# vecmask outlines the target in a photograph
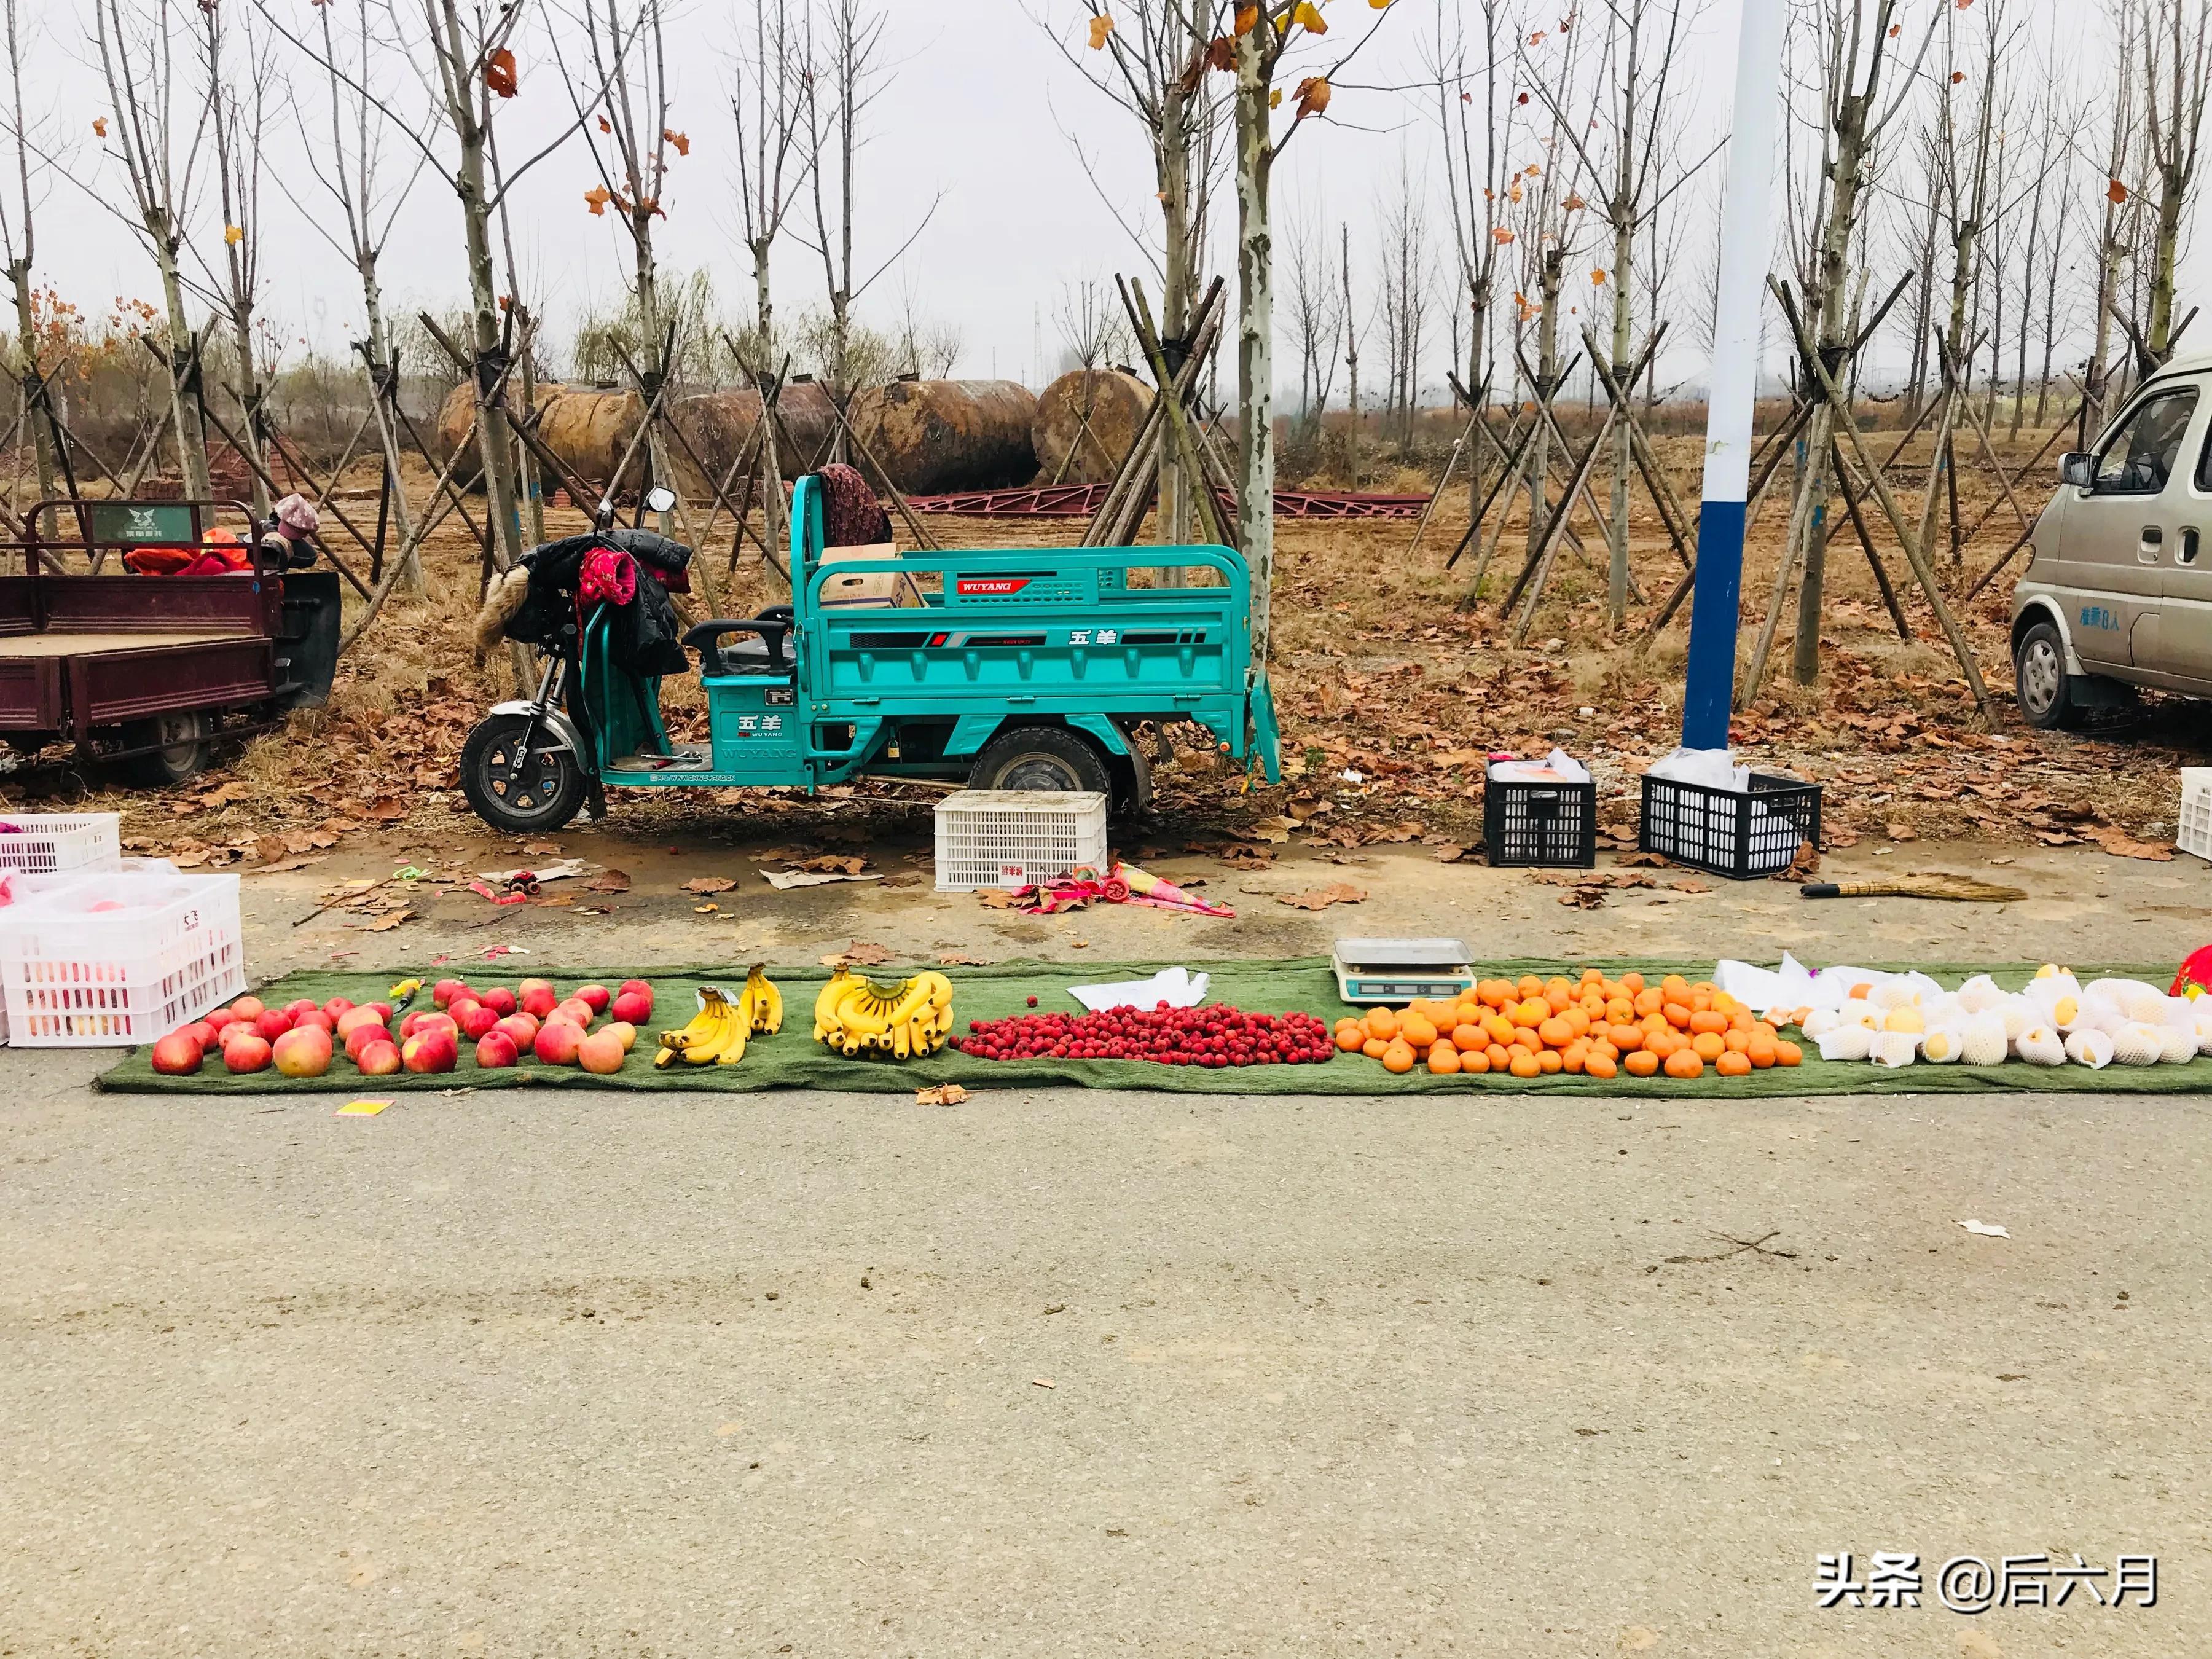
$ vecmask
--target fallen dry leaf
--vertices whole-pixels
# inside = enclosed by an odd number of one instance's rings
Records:
[[[1250,870],[1261,870],[1271,867],[1277,855],[1267,847],[1248,843],[1232,842],[1224,848],[1218,855],[1221,862],[1232,867]]]
[[[1692,894],[1708,893],[1713,890],[1711,884],[1692,878],[1675,882],[1671,884],[1674,891]]]
[[[1890,840],[1895,842],[1904,842],[1917,840],[1917,834],[1909,825],[1897,822],[1891,822],[1885,824],[1885,831]]]
[[[364,923],[354,931],[382,933],[393,930],[412,916],[412,909],[402,909],[381,915],[374,921]]]
[[[1459,861],[1467,855],[1468,849],[1455,843],[1447,842],[1439,845],[1435,848],[1433,856],[1437,862],[1449,864]]]
[[[695,894],[708,895],[722,893],[732,890],[738,884],[735,880],[722,877],[704,876],[691,878],[682,884],[683,890]]]
[[[1337,903],[1353,903],[1364,902],[1368,896],[1367,890],[1352,884],[1341,882],[1298,894],[1279,896],[1279,902],[1292,907],[1317,912]]]
[[[958,951],[939,951],[936,957],[939,965],[992,965],[993,959]]]
[[[987,889],[978,890],[976,896],[985,907],[996,909],[1007,909],[1014,908],[1018,902],[1017,895],[1012,890]]]
[[[386,796],[378,798],[363,809],[365,817],[387,824],[402,821],[406,817],[408,809],[404,804],[394,797]]]
[[[719,914],[720,907],[714,902],[695,906],[695,914],[708,915]]]
[[[2108,854],[2128,858],[2156,861],[2172,861],[2175,854],[2172,844],[2138,841],[2117,826],[2100,825],[2084,831],[2086,838],[2094,842]]]
[[[525,843],[522,849],[525,853],[533,856],[548,857],[558,856],[562,849],[558,843],[540,840]]]
[[[968,1099],[968,1091],[957,1084],[948,1083],[934,1086],[916,1089],[915,1103],[919,1105],[949,1106],[959,1104]]]
[[[866,867],[869,860],[859,855],[824,855],[812,858],[787,859],[783,861],[789,869],[808,873],[856,875]]]
[[[632,881],[628,873],[617,869],[609,868],[585,884],[586,890],[594,892],[608,894],[621,894],[631,890]]]
[[[886,947],[872,942],[854,941],[848,945],[844,954],[847,962],[860,965],[878,965],[891,961],[892,954]]]

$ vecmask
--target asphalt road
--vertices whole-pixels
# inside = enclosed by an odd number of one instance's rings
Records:
[[[2184,1656],[2212,1640],[2207,1104],[2113,1097],[1742,1103],[1252,1102],[1066,1092],[984,1095],[948,1109],[883,1097],[409,1097],[377,1118],[334,1118],[331,1101],[97,1097],[83,1086],[95,1057],[0,1051],[0,1655],[1252,1654]],[[2121,1553],[2158,1555],[2157,1606],[1948,1612],[1933,1592],[1944,1559],[2075,1553],[2110,1570]],[[1817,1553],[1917,1551],[1929,1579],[1918,1609],[1816,1609]]]

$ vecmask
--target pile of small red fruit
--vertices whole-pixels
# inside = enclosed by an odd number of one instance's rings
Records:
[[[653,988],[643,980],[629,980],[616,990],[589,983],[563,1000],[550,981],[526,978],[515,988],[473,989],[457,979],[437,982],[428,1007],[412,1009],[398,1018],[391,1002],[355,1003],[340,995],[321,1004],[302,998],[278,1010],[247,995],[155,1042],[150,1057],[155,1072],[168,1075],[196,1075],[211,1053],[233,1073],[255,1073],[271,1068],[289,1078],[324,1076],[340,1052],[366,1076],[452,1073],[459,1064],[462,1042],[473,1040],[475,1064],[483,1068],[512,1067],[526,1057],[602,1074],[617,1072],[653,1009]],[[596,1031],[591,1028],[603,1013],[613,1017]]]
[[[993,1060],[1064,1058],[1128,1060],[1217,1069],[1261,1065],[1322,1063],[1337,1052],[1328,1028],[1316,1017],[1297,1012],[1278,1015],[1248,1012],[1224,1004],[1177,1009],[1163,1001],[1150,1009],[1123,1007],[1097,1012],[1024,1014],[994,1021],[969,1021],[969,1034],[954,1043],[967,1056]]]

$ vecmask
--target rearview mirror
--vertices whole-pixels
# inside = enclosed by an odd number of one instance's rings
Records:
[[[2094,486],[2096,457],[2093,453],[2075,452],[2063,454],[2059,465],[2059,475],[2061,484],[2087,489]]]
[[[674,508],[678,499],[674,491],[666,486],[657,485],[645,492],[644,505],[648,510],[657,514],[667,513]]]

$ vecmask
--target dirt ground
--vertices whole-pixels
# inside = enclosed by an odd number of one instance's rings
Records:
[[[1497,576],[1473,610],[1460,610],[1469,562],[1443,568],[1467,523],[1468,500],[1455,485],[1413,551],[1408,522],[1281,520],[1272,675],[1284,729],[1285,786],[1254,787],[1173,732],[1179,759],[1159,771],[1163,836],[1266,846],[1286,823],[1295,842],[1340,852],[1389,844],[1479,846],[1482,757],[1565,746],[1593,767],[1609,846],[1633,844],[1637,775],[1678,738],[1684,621],[1647,641],[1643,629],[1680,567],[1639,492],[1631,549],[1642,599],[1618,641],[1603,625],[1603,543],[1581,520],[1585,549],[1563,548],[1528,644],[1515,647],[1496,608]],[[2010,715],[2004,577],[1965,611],[1981,670],[1999,704],[2000,729],[1983,727],[1929,611],[1877,532],[1916,637],[1899,639],[1856,544],[1840,537],[1832,550],[1820,685],[1790,684],[1786,615],[1765,690],[1734,722],[1735,744],[1748,763],[1821,781],[1827,848],[1959,837],[2057,846],[2087,843],[2154,855],[2173,831],[2179,767],[2212,750],[2197,704],[2157,696],[2081,734],[2037,734]],[[450,519],[430,542],[425,597],[395,596],[365,643],[343,665],[330,707],[218,757],[217,769],[190,787],[160,793],[118,791],[55,751],[0,781],[0,800],[122,810],[134,846],[203,868],[282,863],[385,833],[441,839],[455,827],[454,762],[467,730],[490,701],[513,693],[504,659],[474,664],[466,641],[478,567],[468,534]],[[753,794],[747,816],[773,815],[781,836],[820,839],[864,817],[902,823],[932,791],[863,783],[855,793],[871,806]],[[701,560],[724,607],[744,615],[777,597],[776,580],[752,550],[732,567],[725,516]],[[1073,541],[1079,520],[938,520],[932,527],[948,545],[1018,546]],[[2003,550],[2018,526],[1987,473],[1961,473],[1962,516],[1991,518],[1956,567],[1971,574]],[[1753,526],[1744,587],[1746,656],[1770,595],[1786,501],[1778,493]],[[739,804],[727,793],[709,803],[617,797],[614,821],[653,840],[663,823],[708,823]],[[1925,459],[1909,452],[1893,477],[1901,497],[1917,503]],[[1683,493],[1692,494],[1694,445],[1664,440]],[[1511,515],[1494,570],[1510,563],[1525,535],[1525,503]],[[580,512],[550,511],[549,534],[583,527]],[[679,723],[696,698],[672,681],[666,698]],[[2009,459],[2023,464],[2041,434],[2027,433]],[[360,552],[334,532],[332,546],[356,565]]]

